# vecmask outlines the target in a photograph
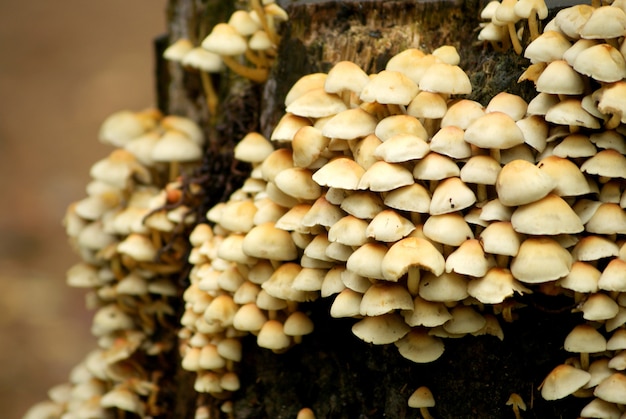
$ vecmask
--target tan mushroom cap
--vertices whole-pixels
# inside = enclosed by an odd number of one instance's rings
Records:
[[[322,88],[316,88],[306,92],[289,104],[286,108],[286,112],[302,117],[319,118],[335,115],[347,109],[346,105],[340,97],[334,94],[328,93]]]
[[[602,273],[591,264],[580,261],[575,261],[572,266],[569,274],[557,282],[561,287],[582,293],[593,293],[598,291],[598,282],[601,274]]]
[[[274,128],[270,137],[270,141],[291,142],[299,129],[305,126],[310,126],[311,122],[308,118],[297,116],[287,112],[279,121]]]
[[[378,122],[375,130],[375,134],[380,140],[384,142],[398,134],[405,134],[414,135],[425,140],[428,138],[428,133],[417,118],[407,115],[393,115],[385,118]]]
[[[615,242],[604,237],[594,235],[590,235],[581,238],[571,251],[572,255],[575,260],[586,261],[595,261],[604,258],[608,258],[618,256],[619,252],[619,247]]]
[[[427,331],[423,329],[413,329],[401,339],[394,343],[398,349],[398,352],[405,358],[417,363],[427,363],[432,362],[439,358],[444,353],[444,345],[441,339],[429,335]],[[414,393],[415,397],[409,398],[409,406],[413,407],[434,406],[434,400],[430,401],[432,398],[432,393],[428,399],[427,396],[417,392],[421,389],[419,389]]]
[[[471,146],[464,140],[464,131],[455,126],[447,126],[438,130],[431,139],[430,144],[430,150],[455,159],[466,159],[472,156]]]
[[[304,268],[298,264],[294,263],[286,263],[281,265],[273,272],[269,279],[261,284],[262,289],[271,296],[283,300],[301,302],[315,300],[319,294],[314,291],[304,291],[298,290],[293,287],[293,283],[300,272]],[[257,305],[261,306],[258,301],[260,294],[257,297]]]
[[[382,211],[374,217],[367,227],[365,232],[367,236],[379,241],[386,242],[396,242],[409,234],[415,230],[415,225],[409,220],[397,213],[396,211],[388,209]]]
[[[480,103],[466,99],[462,99],[449,106],[448,110],[441,120],[441,127],[452,125],[465,130],[476,120],[485,114],[485,111],[483,107]]]
[[[427,189],[417,183],[413,183],[413,184],[398,188],[388,192],[384,198],[384,204],[389,207],[400,210],[426,214],[429,212],[431,197]]]
[[[365,172],[363,168],[353,160],[346,157],[340,157],[332,160],[314,173],[311,178],[321,186],[326,186],[330,187],[350,190],[354,190],[358,189],[359,183]]]
[[[313,204],[307,213],[302,219],[302,225],[306,227],[324,226],[329,228],[342,218],[345,214],[340,208],[332,204],[322,196],[313,203]]]
[[[347,213],[361,219],[373,219],[378,213],[384,209],[383,202],[378,194],[368,191],[359,191],[348,196],[340,203],[340,208]]]
[[[388,62],[385,69],[391,71],[397,71],[403,73],[417,84],[428,67],[434,63],[440,61],[438,58],[430,54],[426,54],[418,49],[414,48],[408,48],[392,57]]]
[[[330,309],[330,314],[332,318],[355,317],[360,316],[360,305],[362,297],[362,294],[349,288],[345,288],[338,293],[333,302]]]
[[[596,80],[607,83],[615,82],[623,79],[626,75],[626,62],[620,51],[608,44],[598,44],[581,51],[575,58],[573,66],[574,70],[580,73],[591,77]]]
[[[223,61],[219,55],[200,47],[195,47],[190,50],[184,55],[180,61],[183,66],[196,69],[210,73],[216,73],[221,71],[225,68]]]
[[[466,240],[473,239],[474,235],[470,227],[465,220],[461,213],[455,212],[453,213],[439,214],[430,216],[423,225],[423,232],[424,236],[433,241],[451,246],[459,246]]]
[[[407,237],[397,242],[389,248],[382,261],[381,269],[385,280],[397,281],[412,267],[419,267],[435,273],[436,275],[440,275],[445,270],[445,260],[441,254],[428,240],[417,237]]]
[[[560,102],[549,109],[545,115],[546,121],[567,126],[579,126],[596,129],[600,128],[600,124],[596,118],[594,117],[583,108],[580,99],[567,99]]]
[[[438,119],[443,118],[447,110],[447,105],[446,101],[442,95],[434,92],[420,91],[408,106],[406,110],[408,115],[418,118]]]
[[[355,93],[359,95],[365,86],[370,80],[367,74],[356,64],[350,61],[340,61],[331,68],[324,84],[325,90],[330,93],[340,93],[347,90]]]
[[[387,252],[387,248],[385,245],[378,243],[365,243],[353,252],[348,259],[346,265],[347,269],[361,276],[376,279],[386,279],[383,275],[384,265],[384,259]]]
[[[243,240],[242,247],[245,254],[249,256],[254,257],[275,260],[294,260],[297,256],[297,251],[290,234],[286,231],[276,228],[274,222],[268,222],[257,226],[250,230]]]
[[[621,372],[616,372],[604,380],[595,388],[594,393],[595,396],[603,400],[613,403],[622,404],[626,397],[626,376]]]
[[[367,189],[376,192],[386,192],[400,187],[409,185],[414,183],[413,174],[401,164],[388,163],[384,161],[378,161],[365,171],[359,180],[358,189],[364,190]]]
[[[500,92],[490,100],[485,109],[486,113],[494,112],[498,111],[506,114],[516,121],[520,120],[526,115],[527,107],[528,106],[525,100],[519,96],[506,92]]]
[[[552,191],[555,194],[561,196],[574,196],[583,195],[594,192],[586,178],[575,163],[568,159],[552,155],[540,160],[537,167],[547,173],[556,181],[556,185]]]
[[[468,284],[468,291],[469,295],[475,298],[482,303],[487,304],[497,304],[501,303],[507,298],[512,296],[516,292],[520,294],[527,293],[531,293],[531,291],[515,280],[509,269],[497,268],[491,268],[486,275],[480,278],[472,279]]]
[[[420,159],[426,155],[430,149],[428,143],[422,139],[414,135],[408,134],[397,134],[377,146],[374,152],[374,156],[389,163],[399,163]]]
[[[377,102],[383,104],[387,104],[408,105],[418,93],[418,87],[416,83],[402,73],[395,71],[383,70],[372,78],[363,88],[359,98],[365,102]]]
[[[434,302],[456,302],[461,301],[469,296],[467,289],[468,281],[461,275],[451,272],[438,275],[429,272],[424,274],[420,281],[419,288],[419,296],[426,300]]]
[[[305,168],[293,167],[281,171],[274,177],[274,182],[279,189],[288,195],[297,199],[310,201],[319,198],[322,193],[322,188],[312,179],[313,173],[311,170]]]
[[[473,205],[476,201],[476,197],[473,191],[458,177],[451,177],[444,180],[438,185],[433,193],[430,206],[430,214],[437,215],[460,211]]]
[[[591,16],[595,8],[589,5],[581,4],[563,9],[558,12],[554,20],[556,25],[564,34],[573,39],[577,39],[580,38],[580,31],[584,25]]]
[[[367,221],[358,218],[351,215],[347,215],[332,225],[328,231],[328,239],[332,242],[337,242],[349,246],[362,246],[368,239],[366,232],[368,225]]]
[[[578,95],[584,93],[584,81],[580,74],[574,69],[564,60],[556,60],[548,64],[539,77],[536,82],[536,91],[544,93],[570,95]]]
[[[606,115],[616,115],[622,123],[626,123],[626,102],[625,98],[626,94],[626,82],[622,81],[619,81],[606,86],[600,90],[601,94],[598,104],[598,110]]]
[[[417,180],[440,180],[452,177],[458,177],[460,174],[460,169],[453,159],[434,152],[430,152],[423,158],[415,163],[413,170],[413,177]]]
[[[478,147],[489,149],[507,149],[519,144],[524,144],[524,137],[522,132],[513,119],[505,113],[496,111],[485,114],[470,124],[465,131],[465,140],[470,143]]]
[[[595,156],[594,156],[584,162],[580,167],[583,172],[604,177],[626,179],[626,157],[616,150],[610,149],[599,151]]]
[[[571,47],[571,43],[564,35],[559,32],[553,31],[544,31],[544,32],[527,46],[524,52],[524,57],[528,58],[533,63],[543,62],[548,63],[553,61],[562,59],[564,53]]]
[[[595,353],[604,352],[606,349],[606,339],[593,326],[586,324],[582,324],[575,327],[566,337],[564,343],[564,349],[569,352],[584,353]]]
[[[501,170],[501,164],[491,156],[483,155],[477,155],[469,158],[460,170],[460,177],[463,182],[468,183],[491,185],[495,185],[496,183],[497,177]]]
[[[260,347],[270,349],[274,351],[278,351],[289,348],[291,340],[284,332],[282,323],[276,320],[268,320],[262,327],[257,336],[257,345]]]
[[[484,327],[486,323],[486,319],[482,315],[477,312],[470,306],[456,305],[449,313],[453,316],[450,320],[443,324],[443,328],[446,332],[459,335],[469,333],[475,333]]]
[[[274,150],[272,144],[262,135],[255,132],[251,132],[244,137],[234,148],[234,154],[235,158],[241,161],[252,163],[262,163]]]
[[[626,261],[617,258],[610,261],[608,265],[604,269],[598,280],[598,288],[609,291],[615,291],[626,292]]]
[[[245,201],[230,201],[226,203],[222,210],[219,224],[224,228],[233,232],[242,233],[248,232],[254,225],[254,217],[257,212],[257,208],[252,201],[247,200]]]
[[[491,254],[513,256],[517,255],[523,237],[517,232],[514,229],[510,221],[497,221],[489,224],[480,234],[479,238],[485,251],[486,252]]]
[[[440,326],[452,318],[444,303],[428,301],[418,296],[416,296],[413,301],[414,307],[412,310],[407,310],[402,313],[407,324],[413,327],[418,326],[433,327]]]
[[[493,262],[486,256],[480,243],[477,239],[467,239],[459,247],[446,258],[445,268],[446,272],[455,272],[462,275],[467,275],[475,277],[481,277],[485,275]]]
[[[340,112],[336,114],[325,123],[322,129],[322,134],[326,137],[346,140],[350,140],[366,136],[374,133],[378,121],[373,115],[360,108],[352,108]]]
[[[570,253],[554,240],[548,238],[540,237],[538,238],[528,238],[522,243],[517,254],[511,262],[511,271],[517,280],[527,283],[539,283],[551,281],[566,276],[570,271],[572,263],[572,258]]]
[[[284,323],[283,328],[284,333],[288,336],[300,336],[312,333],[314,329],[314,324],[310,318],[304,313],[300,311],[296,311],[291,313]]]
[[[585,229],[579,217],[567,203],[561,198],[553,193],[548,195],[534,202],[520,206],[513,212],[511,219],[512,226],[517,232],[526,234],[539,235],[551,235],[580,233]]]
[[[201,43],[202,47],[211,52],[218,54],[218,55],[231,56],[242,54],[247,50],[247,43],[244,37],[237,32],[234,27],[226,23],[219,23],[214,26],[211,32]]]
[[[471,83],[468,76],[460,67],[442,62],[443,63],[435,63],[428,67],[428,68],[422,76],[419,82],[419,90],[426,91],[448,94],[470,94],[472,90]]]
[[[380,316],[372,317],[366,317],[352,326],[352,332],[361,339],[366,342],[376,344],[388,344],[397,341],[406,335],[410,331],[410,327],[405,323],[400,315],[392,313],[388,313]]]
[[[579,33],[582,38],[589,39],[603,39],[618,38],[626,34],[626,14],[623,9],[614,6],[603,6],[596,8],[585,23],[580,29]]]
[[[584,386],[589,380],[591,376],[588,372],[566,364],[562,364],[553,369],[544,380],[541,386],[541,391],[542,397],[546,400],[556,400],[561,399],[573,393]]]
[[[619,311],[619,306],[612,298],[605,294],[601,293],[594,293],[588,297],[586,301],[582,305],[581,310],[583,313],[583,318],[592,321],[598,321],[607,320],[615,317]]]
[[[320,130],[314,127],[308,126],[304,126],[295,133],[291,142],[291,147],[293,151],[293,164],[299,167],[308,167],[318,160],[328,145],[330,139],[324,136]]]
[[[399,310],[409,310],[413,309],[413,299],[407,290],[405,286],[396,283],[382,282],[378,282],[369,287],[362,297],[360,304],[360,314],[364,316],[376,316]]]
[[[556,185],[556,183],[549,174],[542,171],[535,165],[525,160],[514,160],[504,165],[498,176],[496,183],[496,190],[498,194],[498,198],[502,204],[509,206],[513,206],[526,204],[537,201],[547,195]]]

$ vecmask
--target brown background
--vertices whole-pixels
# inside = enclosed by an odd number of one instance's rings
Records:
[[[69,247],[61,222],[67,204],[84,197],[90,166],[113,150],[97,141],[99,124],[111,113],[123,109],[140,110],[153,104],[153,38],[165,32],[165,0],[132,0],[85,1],[81,0],[12,2],[0,0],[0,410],[2,418],[18,418],[35,402],[46,398],[47,389],[66,380],[69,372],[95,344],[89,333],[92,314],[84,309],[84,291],[65,286],[65,271],[79,259]]]

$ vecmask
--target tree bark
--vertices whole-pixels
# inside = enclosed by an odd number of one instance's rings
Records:
[[[436,397],[436,406],[429,411],[437,418],[514,418],[513,410],[506,403],[511,393],[518,393],[528,406],[523,418],[576,417],[585,401],[571,398],[557,402],[544,402],[537,389],[549,370],[567,358],[561,342],[581,316],[571,314],[571,300],[545,299],[532,295],[519,300],[526,306],[518,310],[519,320],[503,324],[504,340],[486,336],[446,339],[444,356],[429,364],[415,364],[403,358],[393,345],[377,346],[364,343],[351,333],[352,319],[333,319],[329,317],[330,298],[301,305],[316,324],[315,332],[285,353],[277,354],[258,347],[253,336],[244,339],[244,358],[240,366],[241,389],[232,395],[235,418],[295,418],[301,408],[310,407],[318,418],[417,418],[418,411],[407,406],[407,398],[420,386],[428,386]],[[480,9],[484,2],[474,1],[300,1],[281,3],[289,13],[289,20],[282,28],[280,49],[268,81],[262,85],[256,85],[226,72],[212,77],[222,102],[216,115],[209,115],[200,77],[173,63],[157,62],[159,105],[164,113],[188,116],[202,124],[208,139],[208,145],[203,166],[197,177],[204,187],[204,197],[198,212],[202,217],[214,203],[226,200],[245,178],[250,168],[233,160],[233,149],[237,141],[250,131],[259,131],[268,137],[284,112],[284,98],[291,85],[303,75],[328,70],[339,60],[352,60],[368,73],[381,71],[390,57],[406,48],[416,47],[428,52],[442,45],[455,45],[461,56],[461,67],[469,74],[474,90],[470,98],[485,104],[497,93],[503,91],[519,94],[528,99],[534,88],[516,82],[527,62],[513,53],[496,53],[475,41]],[[197,44],[214,24],[226,20],[237,4],[230,1],[171,0],[168,10],[168,43],[186,36]],[[229,417],[219,411],[220,401],[193,391],[193,376],[179,367],[166,388],[172,405],[169,417],[193,418],[196,405],[211,405],[214,417]]]

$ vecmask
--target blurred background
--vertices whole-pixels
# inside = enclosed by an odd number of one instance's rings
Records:
[[[45,399],[47,388],[67,380],[69,372],[96,344],[89,331],[93,314],[84,308],[84,291],[65,286],[65,272],[78,258],[69,247],[61,221],[68,204],[84,197],[90,166],[113,150],[97,141],[99,125],[109,114],[122,109],[139,110],[154,104],[153,38],[165,32],[166,0],[114,0],[100,1],[66,0],[60,3],[43,0],[20,2],[0,1],[0,170],[0,410],[3,418],[20,418],[33,403]]]

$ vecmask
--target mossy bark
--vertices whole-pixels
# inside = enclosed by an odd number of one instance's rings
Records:
[[[353,320],[331,319],[328,314],[330,302],[324,299],[302,306],[316,323],[316,331],[283,355],[257,348],[254,336],[244,339],[244,358],[240,366],[241,389],[232,395],[235,418],[295,418],[299,409],[310,406],[318,418],[417,418],[420,412],[407,407],[407,398],[418,386],[427,385],[435,396],[437,404],[431,411],[436,418],[514,418],[513,409],[505,404],[511,393],[518,393],[529,407],[523,418],[577,417],[582,402],[572,398],[559,402],[545,402],[538,393],[538,386],[549,371],[568,356],[561,348],[564,337],[580,317],[570,314],[569,300],[547,303],[529,295],[523,301],[527,307],[517,310],[518,320],[504,326],[504,341],[488,336],[447,339],[444,356],[431,364],[415,364],[401,357],[393,345],[373,346],[358,340],[350,331]],[[299,1],[280,4],[289,12],[290,19],[282,28],[280,50],[269,79],[264,85],[255,85],[229,73],[211,76],[221,98],[217,115],[209,115],[199,76],[173,63],[158,62],[159,104],[164,112],[189,116],[202,124],[208,139],[205,160],[196,180],[204,186],[203,204],[196,210],[201,217],[212,205],[227,198],[244,180],[249,168],[233,160],[233,147],[247,132],[257,130],[268,136],[284,111],[283,100],[290,86],[304,74],[328,70],[339,60],[352,60],[370,74],[382,70],[388,59],[405,48],[416,47],[429,52],[442,45],[455,45],[461,56],[461,67],[469,73],[474,89],[470,98],[485,104],[498,92],[505,91],[519,94],[529,99],[533,87],[516,83],[527,62],[512,53],[498,53],[475,41],[481,2],[472,1]],[[198,44],[213,24],[226,20],[233,9],[244,4],[220,0],[171,0],[168,10],[169,32],[164,44],[187,36]],[[198,396],[193,389],[193,377],[179,368],[168,387],[174,408],[167,417],[193,418],[195,404],[205,403],[214,407],[212,417],[228,416],[219,412],[220,402],[208,396]]]

